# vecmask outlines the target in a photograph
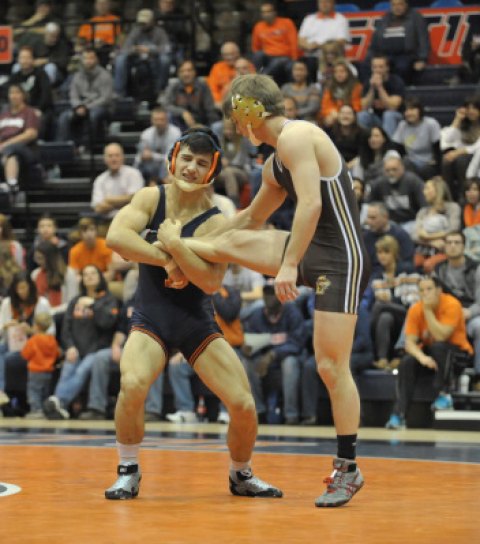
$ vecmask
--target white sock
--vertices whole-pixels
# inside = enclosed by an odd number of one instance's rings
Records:
[[[122,444],[117,441],[116,444],[120,460],[120,464],[138,464],[138,456],[139,448],[141,443],[135,444]]]
[[[250,466],[251,460],[249,460],[245,462],[238,462],[231,459],[230,470],[234,472],[239,472],[244,471],[249,469],[251,470]]]

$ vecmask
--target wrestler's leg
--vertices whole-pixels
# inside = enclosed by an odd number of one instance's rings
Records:
[[[276,276],[280,268],[289,232],[272,229],[264,230],[236,230],[228,231],[216,237],[209,237],[189,238],[184,241],[192,251],[207,261],[218,263],[235,263],[269,276]]]
[[[261,480],[253,475],[250,465],[251,458],[257,432],[257,418],[254,400],[250,389],[249,382],[242,364],[235,352],[224,339],[215,339],[207,347],[195,362],[194,368],[204,383],[217,395],[227,408],[230,416],[227,441],[231,457],[230,477],[229,481],[231,494],[252,497],[271,497],[278,498],[282,496],[281,490]]]
[[[325,492],[315,500],[315,506],[320,507],[336,507],[348,503],[364,484],[364,479],[356,463],[356,443],[360,412],[360,402],[357,388],[353,379],[349,364],[357,315],[315,310],[314,318],[314,347],[318,371],[328,390],[330,398],[337,437],[337,456],[333,461],[334,470],[331,476],[326,480],[327,488]]]
[[[123,444],[139,444],[143,438],[144,432],[144,403],[151,385],[160,373],[164,370],[166,358],[165,352],[158,342],[146,334],[134,330],[129,336],[124,348],[120,363],[121,377],[121,385],[115,412],[115,421],[117,440]]]
[[[316,310],[314,316],[314,348],[318,371],[329,392],[335,426],[338,435],[345,435],[356,434],[359,425],[360,411],[360,404],[358,392],[350,370],[350,359],[357,316],[352,314],[320,311]]]
[[[160,372],[164,370],[166,359],[165,351],[158,342],[146,334],[138,331],[132,331],[125,345],[120,364],[121,374],[121,387],[117,402],[115,413],[115,422],[119,460],[117,471],[118,477],[116,482],[105,491],[105,498],[112,500],[132,499],[138,495],[141,478],[141,472],[138,457],[139,447],[144,435],[144,403],[151,385]]]

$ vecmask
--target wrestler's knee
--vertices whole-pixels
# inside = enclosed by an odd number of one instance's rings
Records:
[[[148,383],[133,372],[124,372],[121,377],[120,392],[124,404],[136,406],[143,403],[148,393],[149,383]]]
[[[321,356],[317,358],[317,370],[322,380],[328,388],[335,385],[341,374],[339,370],[339,365],[337,361],[331,357],[325,356]]]
[[[246,418],[248,417],[255,416],[256,412],[254,399],[251,393],[245,390],[246,391],[241,391],[236,394],[231,396],[231,398],[226,401],[226,404],[231,417],[242,417]]]

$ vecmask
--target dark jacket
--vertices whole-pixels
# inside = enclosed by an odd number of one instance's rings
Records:
[[[43,68],[37,67],[28,74],[26,74],[21,71],[12,74],[7,85],[14,84],[20,85],[27,94],[28,97],[27,102],[30,106],[44,112],[50,109],[53,103],[51,85],[48,77]]]
[[[91,307],[83,311],[80,308],[77,304],[82,295],[75,297],[68,305],[65,315],[62,330],[62,346],[66,350],[74,346],[78,351],[81,358],[88,354],[110,346],[116,326],[119,315],[119,304],[116,298],[110,293],[107,293],[102,296],[99,296]]]
[[[415,220],[417,212],[423,207],[427,205],[423,192],[424,183],[414,172],[405,171],[403,176],[396,183],[392,184],[383,176],[372,185],[371,192],[369,196],[370,202],[379,201],[384,203],[388,210],[390,218],[397,223],[403,223]]]
[[[398,264],[402,266],[406,272],[412,272],[414,268],[414,263],[413,263],[415,248],[413,241],[405,230],[394,222],[390,221],[389,229],[385,232],[374,232],[370,230],[364,230],[363,235],[364,241],[370,260],[372,268],[372,274],[382,270],[377,258],[375,246],[376,242],[385,235],[393,236],[399,244],[400,248],[399,259]]]
[[[402,18],[395,17],[391,12],[387,12],[382,19],[378,22],[372,38],[370,49],[373,55],[378,54],[394,55],[403,54],[411,55],[416,60],[427,61],[430,48],[429,36],[426,22],[424,18],[420,13],[410,7]],[[386,29],[401,25],[405,27],[405,34],[404,39],[386,38]]]
[[[174,117],[180,118],[185,110],[189,111],[194,117],[196,122],[205,125],[209,125],[218,120],[218,117],[211,92],[207,84],[203,80],[196,79],[194,83],[192,91],[188,92],[181,81],[175,80],[169,85],[165,92],[164,103],[165,107],[170,114]]]
[[[245,332],[254,333],[286,333],[287,339],[285,343],[270,346],[276,356],[276,360],[279,361],[290,355],[299,355],[305,347],[304,319],[299,309],[295,303],[288,303],[282,306],[282,313],[279,320],[273,324],[266,316],[264,308],[259,308],[254,311],[244,326]]]

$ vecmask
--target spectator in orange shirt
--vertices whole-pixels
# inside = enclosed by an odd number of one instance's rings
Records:
[[[97,226],[94,220],[88,217],[80,219],[78,226],[81,234],[82,240],[72,247],[69,254],[69,266],[79,273],[86,265],[93,265],[99,268],[105,274],[112,260],[112,250],[107,247],[105,239],[98,237]]]
[[[208,77],[208,82],[214,101],[215,105],[218,109],[222,109],[222,103],[231,82],[237,75],[235,67],[235,63],[240,57],[240,50],[237,44],[233,42],[225,42],[221,48],[221,60],[213,64]],[[253,65],[251,72],[254,72]]]
[[[87,43],[92,42],[90,45],[95,48],[100,59],[102,65],[107,65],[110,54],[116,44],[119,35],[121,31],[120,22],[120,18],[111,13],[110,0],[96,0],[94,6],[95,15],[89,19],[89,23],[81,24],[77,37],[81,40]]]
[[[21,357],[27,361],[28,374],[27,389],[27,397],[30,408],[30,412],[26,417],[30,419],[43,419],[44,417],[42,406],[49,394],[51,378],[55,363],[60,354],[59,346],[54,336],[46,331],[52,326],[52,317],[49,313],[43,312],[36,315],[34,319],[33,334],[27,341],[24,347],[21,351]]]
[[[331,127],[337,119],[341,107],[346,104],[351,106],[355,112],[361,111],[361,103],[362,85],[350,70],[348,62],[344,59],[337,59],[334,64],[332,79],[328,82],[322,96],[320,113],[321,117],[320,120],[324,127]]]
[[[467,338],[465,321],[460,301],[452,295],[443,293],[440,281],[434,277],[424,277],[419,283],[420,301],[411,306],[406,314],[405,331],[406,336],[405,347],[406,354],[402,359],[399,369],[398,399],[393,413],[387,423],[387,428],[398,429],[405,427],[405,417],[412,399],[417,379],[421,376],[430,375],[433,380],[433,385],[438,395],[433,405],[433,409],[453,409],[452,397],[445,391],[448,386],[449,373],[447,367],[447,362],[452,354],[459,353],[472,354],[473,350]]]
[[[261,6],[261,14],[262,20],[256,23],[253,29],[251,47],[253,54],[253,61],[257,70],[262,72],[267,75],[271,75],[280,86],[287,81],[290,74],[292,61],[297,59],[298,54],[297,41],[297,30],[292,20],[288,18],[278,17],[275,5],[271,2],[264,2]]]

